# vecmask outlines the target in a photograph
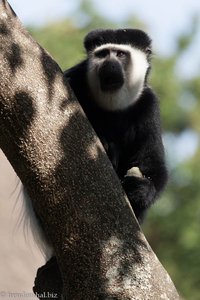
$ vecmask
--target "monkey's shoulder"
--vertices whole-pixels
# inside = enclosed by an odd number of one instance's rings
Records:
[[[83,61],[70,68],[65,71],[64,72],[64,76],[69,82],[73,89],[76,89],[76,84],[79,88],[80,84],[82,87],[86,81],[87,82],[86,74],[87,72],[87,60],[83,60]]]

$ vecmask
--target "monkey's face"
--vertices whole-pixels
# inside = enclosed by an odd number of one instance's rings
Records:
[[[108,48],[98,49],[94,53],[94,57],[95,63],[97,66],[97,70],[96,70],[100,85],[102,91],[114,91],[120,89],[124,83],[124,74],[123,70],[125,70],[126,65],[127,65],[130,58],[128,52],[113,48]]]
[[[92,73],[93,79],[97,81],[102,91],[113,92],[119,89],[123,86],[125,78],[125,72],[124,72],[127,68],[128,64],[130,61],[130,53],[124,49],[120,49],[115,46],[104,45],[97,48],[92,54],[89,59],[89,73]]]
[[[123,109],[135,102],[140,95],[144,86],[145,79],[149,66],[149,61],[147,53],[139,49],[128,45],[110,44],[105,44],[95,48],[93,52],[89,53],[88,66],[88,82],[93,94],[94,98],[98,102],[100,106],[109,110]]]

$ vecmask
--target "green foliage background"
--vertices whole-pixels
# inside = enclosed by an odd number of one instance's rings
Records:
[[[144,225],[144,231],[153,249],[169,273],[179,291],[185,299],[200,300],[200,183],[200,151],[198,146],[193,156],[180,163],[172,156],[168,155],[170,171],[170,181],[168,186],[160,201],[152,208]],[[191,21],[191,30],[176,39],[176,50],[171,56],[165,57],[155,57],[153,60],[153,68],[151,78],[151,84],[160,98],[160,102],[163,125],[165,136],[169,137],[166,149],[167,153],[173,148],[173,141],[179,139],[181,135],[187,132],[192,136],[197,137],[199,147],[200,119],[200,74],[187,80],[181,77],[176,70],[177,63],[193,42],[198,25],[197,20],[195,19]],[[82,60],[85,56],[82,42],[85,35],[89,30],[99,27],[119,27],[119,24],[112,24],[97,13],[92,6],[91,7],[86,0],[86,5],[82,5],[77,13],[77,16],[87,16],[87,22],[81,28],[69,19],[41,28],[29,28],[32,34],[41,45],[48,50],[61,67],[64,70]],[[146,29],[143,23],[134,16],[121,25],[126,26],[131,26]],[[174,153],[175,157],[178,157],[179,153]]]

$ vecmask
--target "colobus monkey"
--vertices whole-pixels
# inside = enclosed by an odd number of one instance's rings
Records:
[[[160,117],[158,100],[152,90],[147,84],[148,76],[150,70],[151,52],[151,41],[147,34],[141,30],[131,29],[108,30],[96,30],[89,33],[85,38],[84,43],[87,54],[87,58],[83,61],[65,72],[64,75],[68,80],[76,96],[102,143],[107,153],[127,195],[137,218],[141,222],[145,212],[155,200],[163,189],[167,180],[167,174],[164,151],[161,135]],[[51,246],[47,247],[46,240],[36,220],[27,196],[26,197],[27,212],[31,227],[39,245],[49,258],[52,253]]]
[[[87,53],[87,57],[84,61],[65,71],[64,75],[68,80],[77,98],[100,139],[129,199],[137,218],[141,222],[145,212],[156,199],[164,187],[167,181],[167,172],[163,145],[161,136],[160,115],[158,101],[154,93],[147,83],[149,73],[151,66],[151,41],[149,37],[145,32],[135,29],[125,29],[109,30],[96,30],[92,31],[85,37],[84,44]]]
[[[133,29],[126,29],[112,30],[95,30],[91,32],[85,37],[84,44],[87,54],[87,58],[64,73],[65,78],[67,78],[76,96],[102,143],[129,199],[137,218],[141,222],[145,212],[156,199],[164,187],[167,181],[167,172],[163,145],[161,136],[160,115],[158,101],[154,93],[147,83],[149,73],[151,66],[151,41],[148,35],[144,31]],[[56,258],[52,257],[50,261],[43,267],[40,276],[47,276],[49,268],[53,269],[59,274],[57,266]],[[32,227],[36,226],[33,222]]]

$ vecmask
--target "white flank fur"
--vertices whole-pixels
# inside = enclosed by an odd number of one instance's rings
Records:
[[[41,227],[33,209],[31,200],[27,193],[25,188],[22,186],[20,194],[20,198],[23,199],[24,204],[23,215],[23,220],[25,232],[26,232],[30,229],[32,233],[32,235],[39,249],[43,255],[46,259],[47,260],[51,258],[53,254],[54,251],[52,246],[45,235],[44,231]]]
[[[88,80],[91,91],[95,101],[103,108],[110,111],[122,110],[128,107],[136,102],[140,96],[143,90],[144,82],[146,73],[149,66],[145,53],[141,50],[128,45],[114,44],[108,43],[101,46],[96,47],[94,51],[90,53],[89,61],[88,74]],[[130,64],[126,72],[123,71],[125,81],[123,85],[119,90],[112,92],[106,92],[101,90],[98,75],[98,66],[99,68],[101,58],[95,57],[95,52],[105,49],[110,49],[110,48],[124,51],[128,51],[130,54]]]

